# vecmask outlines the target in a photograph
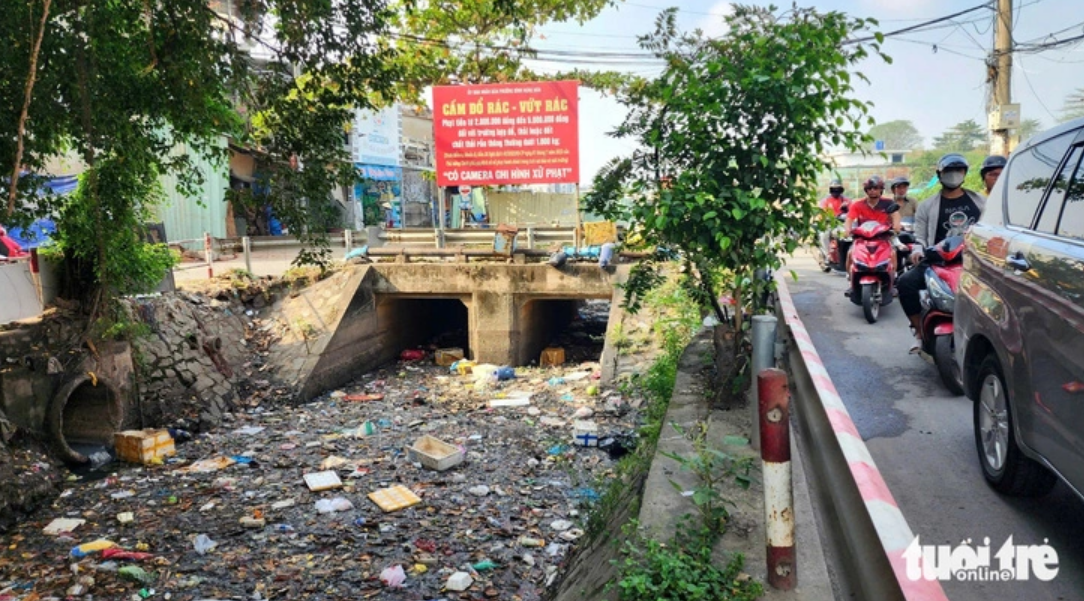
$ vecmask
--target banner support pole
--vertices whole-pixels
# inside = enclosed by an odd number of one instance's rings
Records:
[[[574,235],[574,245],[577,251],[580,248],[582,231],[582,218],[580,208],[580,184],[577,182],[575,189],[575,201],[576,221]]]

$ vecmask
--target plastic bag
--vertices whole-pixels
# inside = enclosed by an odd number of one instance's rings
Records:
[[[380,575],[380,580],[386,585],[391,588],[401,588],[406,578],[405,573],[401,565],[396,565],[384,569]]]
[[[321,499],[316,502],[315,507],[318,513],[323,514],[350,510],[354,508],[353,504],[349,500],[342,497],[337,497],[333,499]]]
[[[194,547],[197,553],[203,555],[217,546],[217,543],[205,534],[200,534],[193,540]]]
[[[500,366],[495,372],[496,378],[500,381],[505,381],[510,380],[516,378],[515,369],[509,366]]]

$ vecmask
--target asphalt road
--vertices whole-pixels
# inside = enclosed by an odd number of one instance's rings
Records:
[[[991,558],[1011,535],[1015,544],[1040,545],[1047,539],[1058,555],[1059,572],[1051,582],[942,582],[947,596],[954,601],[1059,600],[1084,600],[1084,503],[1060,482],[1048,496],[1038,499],[1016,499],[999,495],[987,486],[979,468],[972,425],[972,402],[965,397],[953,397],[942,385],[934,366],[916,355],[908,355],[910,333],[898,301],[882,308],[879,322],[871,325],[862,317],[862,309],[845,298],[846,280],[842,273],[822,274],[812,257],[801,256],[790,260],[787,267],[798,273],[798,280],[787,279],[796,306],[833,381],[913,532],[920,537],[922,544],[955,545],[966,539],[979,546],[988,536]]]

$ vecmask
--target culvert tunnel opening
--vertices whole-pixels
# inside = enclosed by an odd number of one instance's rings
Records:
[[[119,390],[109,382],[83,376],[63,387],[54,400],[52,432],[63,458],[70,463],[98,465],[111,461],[114,436],[119,430],[122,422],[122,401]]]
[[[455,348],[462,349],[465,357],[470,357],[469,332],[469,313],[466,305],[459,298],[400,298],[390,297],[382,300],[379,306],[379,318],[389,324],[388,331],[392,333],[399,351],[414,348],[442,349]]]
[[[611,304],[609,300],[587,299],[533,299],[524,305],[521,316],[525,338],[524,350],[531,364],[538,365],[543,349],[550,347],[563,348],[566,363],[598,362],[603,352]]]

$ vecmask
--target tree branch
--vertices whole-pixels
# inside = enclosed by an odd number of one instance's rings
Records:
[[[12,176],[10,185],[7,212],[8,218],[14,214],[20,168],[24,149],[25,131],[33,90],[36,80],[37,63],[51,5],[51,0],[44,0],[43,9],[40,25],[31,53],[29,71],[25,91],[24,101],[21,111],[17,128],[17,144]]]

